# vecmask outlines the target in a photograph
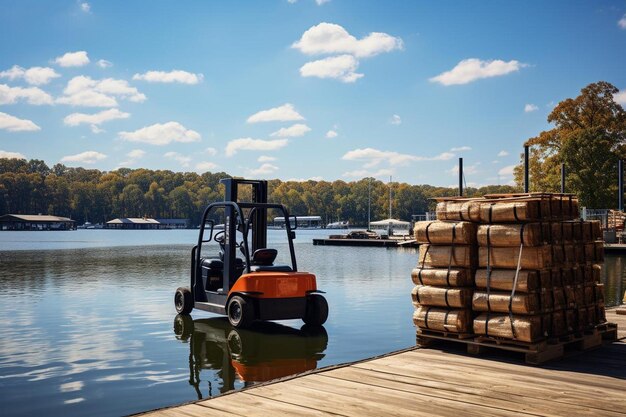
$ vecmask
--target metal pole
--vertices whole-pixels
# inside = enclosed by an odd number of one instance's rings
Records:
[[[563,163],[561,163],[561,193],[563,194],[565,193],[565,189],[566,179],[565,181],[566,175],[566,171],[565,164]]]
[[[617,207],[620,211],[624,211],[624,162],[620,159],[617,165],[617,189],[619,194],[617,194]]]
[[[524,192],[527,193],[529,192],[529,146],[525,144],[524,149]]]
[[[459,196],[463,197],[463,158],[459,158]]]
[[[370,226],[371,220],[371,182],[372,178],[370,177],[369,176],[368,189],[368,230],[371,230]]]

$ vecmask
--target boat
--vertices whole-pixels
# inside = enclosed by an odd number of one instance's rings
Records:
[[[326,225],[326,229],[346,229],[350,228],[350,225],[349,221],[339,221],[337,222],[333,222],[329,223]]]

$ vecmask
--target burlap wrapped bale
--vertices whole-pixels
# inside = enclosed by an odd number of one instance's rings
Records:
[[[479,267],[484,268],[490,266],[491,268],[516,269],[518,265],[518,260],[520,251],[520,247],[479,247]],[[520,262],[520,269],[539,270],[549,268],[553,265],[552,254],[552,249],[550,245],[532,247],[524,247],[522,250],[522,256]]]
[[[564,287],[554,287],[552,291],[553,299],[553,307],[554,311],[563,309],[566,307],[566,303],[565,294],[563,288]]]
[[[415,238],[418,243],[443,244],[443,245],[458,244],[462,244],[471,245],[476,243],[476,224],[468,222],[425,221],[420,221],[415,224],[414,229],[414,234]]]
[[[604,307],[604,300],[605,302],[604,293],[604,284],[598,283],[596,283],[594,287],[596,304],[602,304]]]
[[[563,291],[565,298],[565,307],[568,308],[575,308],[577,304],[576,301],[575,288],[571,286],[565,286],[564,288],[563,286]]]
[[[479,225],[477,232],[477,238],[479,246],[495,246],[500,247],[519,246],[523,243],[526,246],[537,246],[550,243],[551,227],[549,223],[526,223],[524,224],[499,224]]]
[[[480,269],[476,271],[475,280],[475,284],[477,288],[486,289],[488,279],[489,278],[489,288],[495,290],[512,291],[513,285],[515,278],[515,270],[490,270],[491,274],[488,278],[488,269]],[[542,288],[546,288],[551,286],[551,270],[520,270],[517,281],[516,291],[525,292],[532,292]]]
[[[556,217],[560,217],[566,219],[574,219],[578,217],[579,209],[578,199],[574,196],[570,195],[554,195],[550,197],[551,203],[551,208],[552,214]]]
[[[604,261],[604,242],[602,241],[595,241],[594,244],[594,262],[603,263]]]
[[[458,310],[443,309],[443,308],[423,306],[415,310],[413,317],[414,324],[420,329],[434,330],[437,331],[459,333],[467,333],[471,332],[472,324],[472,311],[468,309]]]
[[[452,308],[459,308],[464,309],[471,308],[472,300],[473,288],[464,288],[460,287],[454,288],[453,287],[447,288],[417,285],[412,291],[412,299],[415,307],[424,306],[434,306]]]
[[[585,299],[584,286],[580,285],[575,285],[574,288],[576,307],[581,307],[586,305]]]
[[[595,285],[593,284],[590,284],[582,286],[584,294],[584,304],[587,306],[591,306],[596,304],[596,298]]]
[[[572,236],[572,226],[571,222],[565,221],[559,221],[551,223],[551,236],[554,243],[571,243],[573,239]]]
[[[606,323],[607,321],[606,316],[606,312],[605,308],[604,303],[598,303],[596,307],[596,322],[599,324]]]
[[[466,221],[473,222],[480,222],[480,199],[460,199],[458,200],[448,200],[439,202],[436,207],[436,215],[438,220]]]
[[[567,331],[565,320],[564,311],[561,310],[553,312],[550,316],[551,322],[550,328],[548,332],[548,336],[553,337],[560,337],[565,335]]]
[[[512,298],[510,292],[489,292],[489,294],[485,291],[475,291],[472,300],[472,310],[482,312],[509,313],[509,304],[510,302],[511,312],[515,314],[527,315],[543,313],[539,293],[515,293]]]
[[[572,309],[563,310],[564,312],[566,331],[568,333],[574,332],[578,330],[579,330],[578,323],[578,315],[576,310]]]
[[[473,324],[474,334],[502,338],[531,343],[541,340],[547,336],[549,317],[540,315],[526,316],[513,316],[513,329],[509,315],[483,313],[473,320]]]
[[[484,202],[480,204],[480,223],[515,223],[545,220],[549,219],[549,212],[544,208],[542,211],[542,200],[536,200],[516,201],[500,200],[496,200],[492,202]]]
[[[414,284],[420,285],[446,286],[451,287],[470,287],[474,285],[472,270],[465,268],[422,268],[418,266],[412,270],[411,276]]]
[[[554,301],[552,291],[554,290],[544,288],[539,291],[541,301],[541,305],[544,312],[553,312],[554,310]]]
[[[476,256],[476,247],[472,245],[439,246],[437,245],[423,244],[419,246],[419,255],[418,266],[432,268],[445,267],[452,266],[450,267],[472,268],[475,266]]]

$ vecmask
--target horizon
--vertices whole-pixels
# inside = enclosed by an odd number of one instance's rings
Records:
[[[492,1],[470,4],[320,0],[277,0],[259,3],[219,2],[162,3],[79,1],[7,1],[0,20],[0,156],[43,160],[51,168],[55,163],[109,172],[121,167],[180,172],[225,172],[232,176],[279,179],[283,181],[358,181],[366,177],[416,185],[457,188],[458,158],[463,156],[466,187],[513,184],[513,167],[519,163],[524,141],[552,127],[545,118],[559,101],[577,96],[584,86],[604,79],[620,89],[614,100],[626,105],[626,57],[619,53],[626,43],[626,5],[609,1],[503,2]]]

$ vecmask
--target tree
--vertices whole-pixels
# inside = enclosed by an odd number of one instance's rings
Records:
[[[531,178],[530,191],[539,191],[554,192],[560,190],[560,163],[566,163],[566,170],[570,172],[567,191],[576,193],[580,195],[582,205],[599,208],[596,204],[613,205],[610,199],[590,191],[601,183],[612,184],[615,170],[609,162],[626,157],[626,113],[620,104],[615,102],[614,95],[620,91],[608,82],[601,81],[584,87],[578,97],[560,102],[549,115],[547,120],[555,126],[552,130],[542,132],[536,137],[529,139],[526,144],[532,147],[529,164]],[[523,181],[523,166],[519,165],[515,171],[516,182],[521,185]],[[589,171],[590,167],[602,167],[603,171]],[[601,180],[597,177],[608,177]],[[608,192],[609,185],[604,191]]]

